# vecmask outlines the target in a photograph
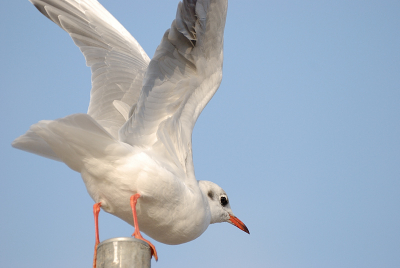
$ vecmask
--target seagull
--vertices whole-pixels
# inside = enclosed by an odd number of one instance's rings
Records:
[[[133,236],[149,243],[154,259],[158,259],[154,245],[142,237],[140,230],[158,242],[172,245],[185,243],[197,238],[213,223],[228,222],[249,234],[247,226],[233,214],[227,193],[215,183],[196,179],[192,156],[192,131],[198,117],[217,90],[222,80],[223,52],[223,36],[227,12],[227,0],[184,0],[178,4],[176,16],[169,28],[165,33],[151,60],[139,44],[125,28],[96,0],[29,0],[38,10],[68,33],[84,55],[87,66],[91,67],[92,86],[87,114],[73,114],[60,119],[38,121],[23,135],[14,140],[13,147],[64,163],[73,170],[80,173],[89,194],[95,203],[93,207],[96,237],[94,263],[95,267],[96,251],[99,241],[98,216],[101,209],[120,218],[136,228]]]

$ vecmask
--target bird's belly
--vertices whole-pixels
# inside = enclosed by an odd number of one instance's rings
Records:
[[[179,244],[188,242],[200,236],[207,228],[210,221],[201,199],[193,197],[182,181],[173,174],[167,171],[145,157],[135,155],[135,158],[120,164],[112,166],[106,163],[93,163],[85,168],[81,173],[89,194],[96,203],[100,201],[103,210],[120,218],[133,226],[133,217],[130,205],[130,197],[138,192],[141,196],[136,206],[140,230],[157,241],[167,244]],[[97,170],[90,169],[93,165]],[[100,171],[97,167],[102,167]]]

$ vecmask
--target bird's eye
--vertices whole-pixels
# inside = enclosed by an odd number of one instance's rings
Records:
[[[227,197],[223,196],[220,198],[220,202],[222,206],[226,206],[228,203]]]

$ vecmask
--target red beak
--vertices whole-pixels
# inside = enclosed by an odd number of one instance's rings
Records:
[[[249,234],[250,234],[249,230],[248,229],[244,223],[236,217],[232,215],[230,215],[230,219],[227,221],[237,227],[243,231]]]

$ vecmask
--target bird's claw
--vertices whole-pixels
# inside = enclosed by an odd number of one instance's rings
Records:
[[[154,245],[149,241],[143,238],[140,234],[139,232],[139,236],[136,232],[132,234],[132,236],[145,242],[150,246],[151,254],[153,257],[154,255],[155,260],[158,261],[158,257],[156,249]]]

